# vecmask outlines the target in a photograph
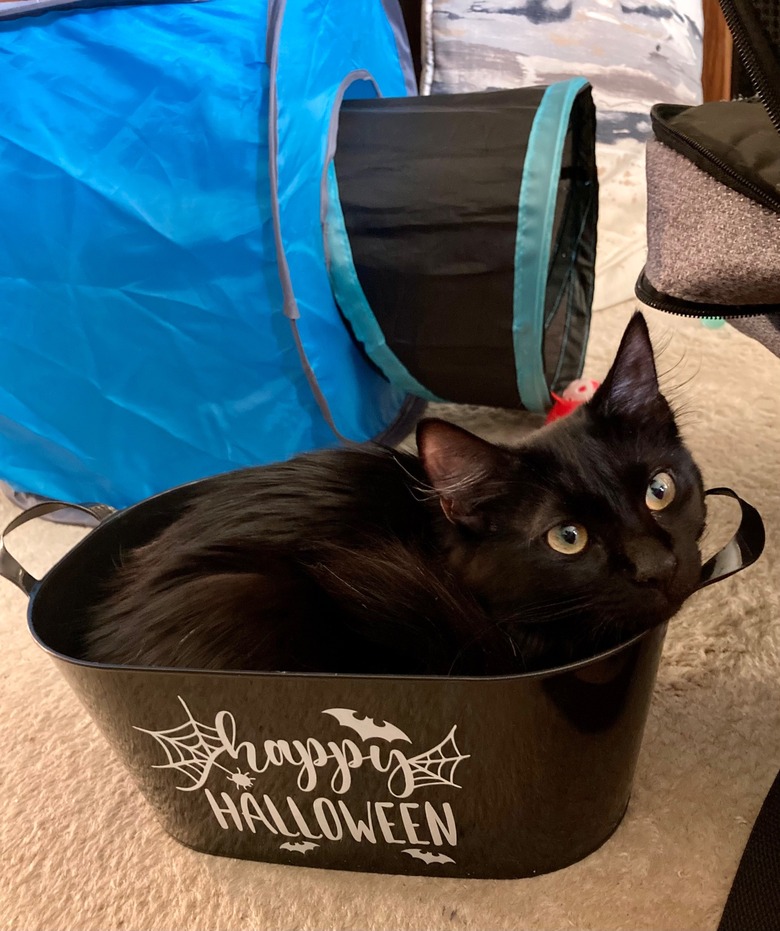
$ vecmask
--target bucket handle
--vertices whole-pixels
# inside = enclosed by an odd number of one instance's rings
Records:
[[[717,487],[706,491],[705,495],[729,497],[737,501],[741,510],[741,519],[740,524],[733,538],[703,565],[697,590],[705,587],[738,572],[754,563],[762,554],[765,543],[765,528],[759,512],[728,487]]]
[[[729,497],[737,501],[741,510],[741,522],[733,538],[703,565],[696,591],[736,573],[753,564],[762,554],[765,543],[765,528],[759,512],[728,487],[717,487],[706,491],[704,495]],[[20,565],[5,547],[5,536],[32,519],[67,508],[75,509],[91,515],[99,523],[115,513],[115,509],[103,504],[75,504],[56,501],[40,503],[26,510],[13,519],[0,534],[0,575],[15,584],[29,596],[38,581]]]
[[[0,575],[13,583],[29,596],[38,581],[18,563],[16,559],[7,550],[5,544],[6,535],[31,520],[64,509],[74,509],[90,515],[99,523],[115,513],[115,509],[107,505],[94,503],[78,504],[55,501],[48,501],[34,505],[20,514],[11,521],[0,534]]]

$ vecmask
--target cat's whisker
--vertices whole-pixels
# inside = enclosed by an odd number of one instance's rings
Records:
[[[702,410],[687,401],[684,405],[680,405],[675,408],[675,418],[679,426],[686,428],[690,423],[697,423],[701,420]]]
[[[448,674],[451,674],[465,653],[497,630],[503,632],[516,663],[522,667],[517,671],[526,671],[528,667],[528,658],[519,646],[516,639],[510,631],[505,630],[506,626],[514,625],[516,630],[528,625],[548,622],[569,615],[574,611],[588,609],[595,604],[588,595],[583,594],[559,600],[553,603],[539,603],[526,606],[516,614],[501,617],[466,643],[458,652],[449,667]],[[558,611],[553,611],[550,607],[557,607]]]
[[[402,472],[411,480],[408,489],[414,499],[421,502],[433,500],[438,497],[437,493],[431,485],[421,483],[419,476],[415,475],[408,469],[397,455],[393,454],[392,458]]]
[[[658,364],[661,358],[666,361],[665,353],[668,349],[668,345],[656,350],[656,364],[659,382],[664,384],[664,393],[674,389],[676,383],[667,384],[667,379],[672,375],[678,373],[681,368],[687,363],[687,354],[684,349],[674,362],[663,368]]]
[[[515,623],[538,623],[559,618],[586,611],[595,606],[596,603],[588,593],[552,601],[532,602],[524,603],[517,611],[501,617],[498,623],[504,625]]]
[[[454,497],[465,494],[481,484],[490,476],[487,470],[480,469],[468,473],[457,480],[442,485],[437,489],[437,493],[443,497]]]

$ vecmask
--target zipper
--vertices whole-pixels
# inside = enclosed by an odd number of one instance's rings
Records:
[[[731,0],[720,0],[720,6],[742,63],[751,81],[767,111],[774,126],[780,134],[780,96],[765,72],[759,60],[756,55],[750,34],[738,12],[734,8]]]
[[[764,69],[774,71],[771,47],[766,46],[765,30],[755,23],[756,38],[751,42],[751,32],[734,6],[734,0],[718,0],[742,64],[775,129],[780,133],[780,82],[773,82]],[[683,317],[700,319],[737,318],[780,313],[780,303],[756,305],[732,305],[702,304],[701,308],[693,302],[660,293],[650,284],[643,270],[635,286],[635,295],[649,307]],[[677,149],[681,145],[695,152],[714,169],[733,182],[734,187],[770,209],[780,212],[780,196],[775,196],[743,176],[700,142],[666,123],[657,113],[654,106],[652,114],[653,127],[657,138]],[[756,55],[756,44],[766,57],[765,67],[761,66],[761,54]],[[685,108],[680,107],[676,112],[682,112]]]
[[[675,142],[683,144],[703,156],[710,165],[723,175],[727,176],[734,184],[729,186],[734,187],[749,196],[763,206],[780,213],[780,194],[773,195],[743,175],[700,142],[672,126],[660,115],[658,105],[652,107],[651,116],[654,132],[659,141],[665,142],[673,148],[679,151],[679,147]],[[681,107],[677,112],[682,112],[686,108]]]
[[[646,296],[644,292],[637,291],[637,295],[643,304],[652,308],[658,310],[678,316],[691,319],[707,320],[744,318],[773,313],[777,313],[780,308],[776,305],[768,305],[766,310],[743,310],[737,311],[729,305],[724,305],[722,309],[712,304],[714,312],[710,313],[703,313],[692,310],[685,310],[673,305],[668,301],[657,299],[652,299]]]
[[[753,305],[729,305],[705,304],[706,310],[699,310],[694,302],[661,294],[650,283],[643,270],[635,286],[635,294],[643,304],[655,309],[683,317],[699,319],[737,318],[780,313],[780,303]]]

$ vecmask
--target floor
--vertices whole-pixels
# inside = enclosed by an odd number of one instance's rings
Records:
[[[780,362],[760,345],[730,327],[707,329],[699,322],[647,312],[659,353],[659,367],[709,485],[730,484],[762,511],[769,531],[765,555],[753,569],[695,595],[671,624],[628,812],[616,834],[596,853],[568,869],[535,879],[514,881],[450,880],[332,872],[210,857],[182,847],[167,836],[63,678],[25,628],[25,597],[8,583],[0,584],[0,747],[0,927],[22,931],[116,929],[214,929],[519,929],[714,929],[752,822],[780,764],[780,490],[776,474],[780,460]],[[42,573],[86,531],[36,521],[14,536],[13,551],[30,571]],[[627,304],[595,316],[586,374],[602,378],[633,307]],[[443,410],[487,436],[509,439],[529,423],[522,415],[466,408]],[[735,517],[727,504],[713,514],[708,546],[713,551],[729,537]],[[16,513],[9,502],[0,502],[0,524]]]

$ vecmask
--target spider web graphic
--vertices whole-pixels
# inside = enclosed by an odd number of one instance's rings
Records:
[[[236,724],[233,715],[226,711],[219,712],[213,725],[204,724],[196,719],[181,696],[177,696],[186,714],[185,722],[172,728],[155,730],[134,726],[135,730],[149,735],[159,744],[166,756],[166,763],[151,764],[152,768],[174,770],[188,779],[188,784],[175,786],[180,791],[193,791],[203,788],[214,766],[226,774],[227,780],[242,789],[250,789],[256,779],[238,768],[233,772],[216,759],[225,752],[235,761],[237,757],[236,740]],[[457,765],[471,755],[461,753],[455,741],[456,724],[446,736],[432,748],[409,758],[397,750],[393,751],[397,764],[387,778],[387,789],[397,798],[408,797],[415,789],[427,786],[444,786],[462,788],[455,780]],[[369,754],[362,761],[370,760],[382,771],[388,771]],[[251,764],[256,772],[264,771]]]
[[[215,727],[203,724],[195,719],[181,696],[177,696],[187,715],[187,721],[179,726],[164,730],[156,731],[138,727],[134,729],[152,736],[159,744],[166,754],[167,762],[162,764],[153,764],[151,768],[172,769],[183,774],[191,781],[191,785],[177,786],[180,791],[193,791],[203,786],[213,766],[225,771],[234,783],[237,775],[216,761],[216,757],[230,748],[226,745],[225,736]],[[232,715],[226,715],[227,719],[232,727],[235,737],[235,723]]]
[[[438,785],[462,788],[455,780],[455,772],[459,763],[469,758],[470,754],[461,754],[454,737],[458,725],[454,725],[446,737],[431,749],[406,760],[406,766],[400,765],[393,770],[388,780],[388,788],[395,797],[402,797],[409,794],[415,789],[426,786]],[[394,786],[403,775],[407,787],[396,793]]]

